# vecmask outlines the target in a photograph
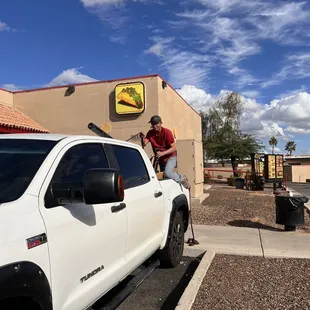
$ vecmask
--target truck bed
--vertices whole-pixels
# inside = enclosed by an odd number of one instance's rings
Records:
[[[165,178],[164,177],[164,172],[160,172],[156,173],[156,175],[159,181],[164,180],[162,179],[167,179]],[[174,172],[178,172],[177,167],[176,169],[175,167]]]

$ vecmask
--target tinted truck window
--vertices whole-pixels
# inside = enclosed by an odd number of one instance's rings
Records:
[[[18,199],[22,196],[50,151],[57,143],[57,141],[53,141],[24,139],[0,139],[0,203],[10,202]]]
[[[84,175],[87,170],[94,168],[109,168],[108,162],[101,144],[90,143],[88,144],[82,144],[74,146],[68,150],[61,160],[57,168],[53,178],[52,182],[62,183],[73,182],[82,184]]]
[[[55,207],[58,205],[51,192],[51,188],[57,186],[63,187],[64,183],[74,191],[75,200],[83,201],[83,177],[87,170],[95,168],[108,168],[109,166],[105,153],[101,144],[97,143],[87,143],[74,146],[67,151],[61,159],[55,172],[45,196],[45,207],[50,208]]]
[[[145,184],[150,181],[149,175],[143,159],[138,151],[132,148],[124,147],[125,146],[112,145],[112,148],[116,157],[119,166],[120,172],[124,179],[125,189],[131,188]]]

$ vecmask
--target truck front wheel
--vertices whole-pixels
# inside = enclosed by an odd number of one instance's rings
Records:
[[[159,253],[159,258],[162,266],[171,268],[175,267],[180,263],[184,248],[184,224],[183,213],[180,211],[178,211],[175,216],[173,220],[172,226],[171,226],[166,247]]]

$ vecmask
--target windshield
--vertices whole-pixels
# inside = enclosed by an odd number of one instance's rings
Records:
[[[26,190],[33,178],[50,151],[58,141],[35,140],[25,139],[0,139],[0,203],[13,201],[21,197]]]

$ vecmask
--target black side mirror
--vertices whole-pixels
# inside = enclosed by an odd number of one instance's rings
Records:
[[[50,192],[47,198],[49,199],[48,205],[63,205],[75,203],[79,203],[83,202],[83,198],[82,185],[83,184],[74,182],[76,183],[71,182],[65,183],[59,183],[55,182],[51,184]]]
[[[84,202],[87,204],[98,204],[114,202],[120,202],[124,200],[124,184],[123,179],[118,170],[114,169],[90,169],[85,173],[84,177],[83,188],[83,192]]]

